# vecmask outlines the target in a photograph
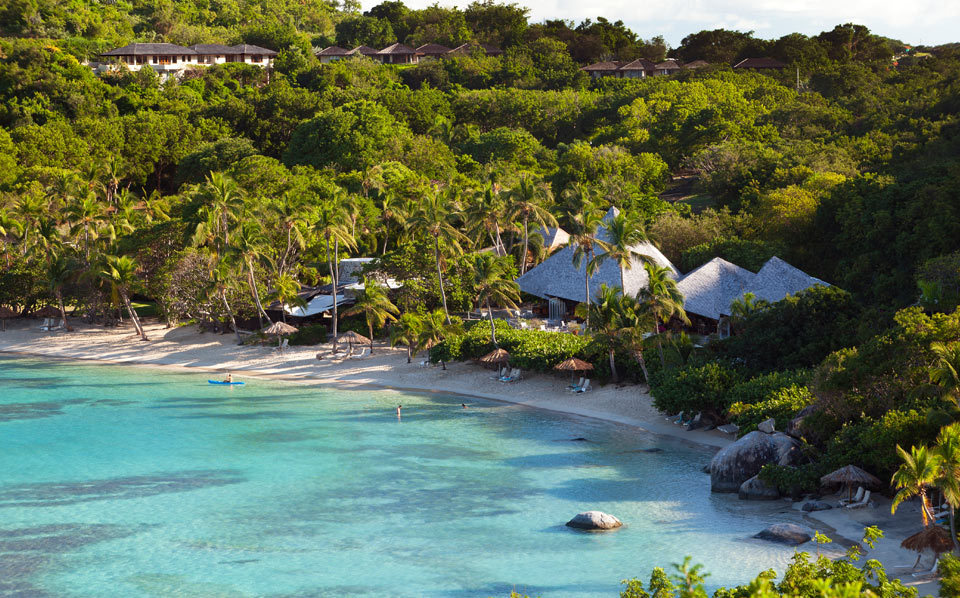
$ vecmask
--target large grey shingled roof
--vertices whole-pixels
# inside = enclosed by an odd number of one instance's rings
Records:
[[[686,312],[717,320],[724,315],[729,315],[731,303],[748,291],[755,279],[756,274],[718,257],[686,274],[678,283],[678,288],[685,297],[684,308]]]
[[[127,56],[150,55],[196,55],[195,51],[189,48],[169,43],[133,43],[122,47],[111,50],[100,55],[103,56]]]
[[[578,269],[573,263],[574,248],[567,246],[554,252],[549,258],[516,280],[522,291],[543,298],[555,297],[573,301],[582,302],[586,300],[584,284],[586,264],[582,264]],[[590,297],[596,296],[602,284],[612,287],[621,287],[621,268],[612,260],[605,260],[597,271],[590,279]],[[627,294],[634,295],[647,284],[647,276],[642,260],[634,259],[631,267],[623,272],[625,290]],[[676,269],[664,255],[653,245],[647,242],[633,247],[637,253],[647,256],[658,265],[667,267],[676,274]],[[619,212],[615,208],[611,208],[603,219],[606,224]],[[604,241],[608,238],[605,225],[598,232],[596,236]]]
[[[729,315],[731,303],[750,291],[757,298],[773,303],[817,285],[830,286],[826,282],[805,273],[775,256],[764,264],[759,272],[755,274],[718,257],[685,275],[678,283],[678,288],[685,297],[684,307],[687,312],[716,320],[722,316]]]

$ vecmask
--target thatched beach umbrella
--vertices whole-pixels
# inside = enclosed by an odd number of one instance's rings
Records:
[[[823,476],[820,480],[822,484],[833,484],[835,483],[846,484],[848,488],[848,499],[854,485],[858,485],[876,489],[882,487],[882,482],[874,476],[860,468],[853,465],[848,465]]]
[[[937,559],[941,553],[949,551],[953,548],[953,542],[948,531],[940,526],[933,524],[921,531],[907,538],[901,543],[901,547],[910,550],[918,552],[918,559],[914,566],[915,567],[919,564],[923,551],[928,549],[933,551]]]
[[[8,319],[17,317],[17,313],[10,308],[5,306],[0,306],[0,325],[2,325],[2,330],[5,331],[6,329],[6,320]]]
[[[33,314],[36,318],[55,318],[61,316],[61,312],[55,307],[47,305],[42,308]]]
[[[349,350],[352,354],[354,344],[370,344],[372,341],[366,337],[354,331],[349,331],[338,336],[336,341],[341,342],[346,341],[349,346]]]
[[[573,357],[571,357],[553,367],[555,370],[564,371],[571,371],[571,381],[575,376],[575,372],[585,372],[593,369],[593,365],[583,360]]]
[[[263,330],[264,334],[272,336],[277,336],[278,340],[278,347],[281,347],[281,337],[295,333],[299,330],[295,327],[280,321],[278,321]]]
[[[509,353],[506,350],[499,348],[477,359],[479,362],[487,364],[498,364],[508,362],[510,357]]]

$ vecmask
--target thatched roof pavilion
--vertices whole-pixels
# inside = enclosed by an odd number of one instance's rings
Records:
[[[510,357],[509,353],[505,349],[498,348],[477,359],[480,363],[491,364],[504,363],[508,361]]]
[[[731,303],[746,292],[756,278],[755,274],[721,258],[717,257],[687,274],[679,282],[677,286],[685,298],[684,309],[688,312],[718,321],[722,316],[729,315]]]
[[[590,363],[574,357],[572,357],[554,366],[554,370],[565,371],[569,371],[573,372],[578,371],[586,371],[593,370],[594,366]]]

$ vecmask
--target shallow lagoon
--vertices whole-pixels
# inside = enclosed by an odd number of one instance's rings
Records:
[[[701,472],[712,451],[624,426],[477,400],[462,410],[460,397],[380,391],[347,391],[311,385],[248,379],[242,388],[207,385],[207,373],[41,360],[0,356],[0,593],[39,596],[426,596],[503,597],[512,590],[553,598],[616,597],[621,578],[649,575],[650,568],[681,561],[688,554],[707,566],[711,587],[745,582],[766,567],[782,568],[794,551],[748,538],[766,525],[789,517],[787,505],[747,503],[709,493],[707,476]],[[614,513],[627,524],[615,533],[591,534],[568,530],[562,524],[578,511],[592,508]],[[397,403],[404,404],[402,422],[394,413]]]

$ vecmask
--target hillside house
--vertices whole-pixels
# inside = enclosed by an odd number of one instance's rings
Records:
[[[336,46],[330,46],[316,53],[317,57],[323,65],[324,64],[347,58],[352,55],[350,50]]]
[[[377,58],[385,64],[416,64],[419,58],[417,51],[410,47],[400,43],[395,43],[381,50],[376,54]]]
[[[229,46],[210,44],[198,44],[188,47],[165,43],[134,43],[111,50],[100,55],[104,60],[96,65],[97,72],[106,72],[122,64],[131,71],[137,71],[148,65],[160,74],[177,74],[190,67],[229,63],[241,63],[252,64],[265,68],[271,66],[277,53],[272,50],[248,44]]]
[[[588,74],[593,78],[609,77],[639,79],[652,76],[671,75],[686,67],[682,65],[675,59],[668,59],[660,63],[655,63],[649,60],[641,58],[630,62],[620,61],[608,61],[595,63],[580,69]],[[697,69],[703,65],[697,65]]]

